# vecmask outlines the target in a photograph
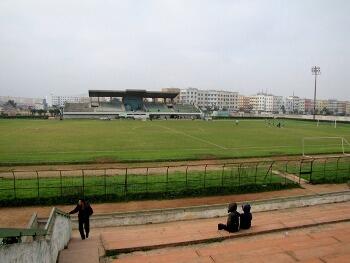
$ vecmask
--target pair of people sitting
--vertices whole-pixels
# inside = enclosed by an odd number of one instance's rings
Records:
[[[228,208],[228,212],[229,214],[227,220],[227,224],[218,224],[218,230],[222,230],[223,229],[229,232],[238,232],[240,228],[241,229],[248,229],[251,227],[252,215],[250,212],[251,208],[249,204],[246,204],[242,206],[243,213],[241,215],[237,210],[237,204],[235,203],[231,203]]]

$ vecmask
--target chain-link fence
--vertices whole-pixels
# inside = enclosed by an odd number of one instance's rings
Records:
[[[111,200],[124,200],[154,198],[169,198],[183,196],[190,196],[254,192],[297,187],[302,179],[314,183],[334,183],[347,182],[350,178],[350,156],[341,157],[315,158],[269,161],[250,161],[220,164],[206,164],[171,166],[126,168],[85,169],[81,170],[50,170],[22,171],[17,170],[0,173],[0,201],[2,205],[14,203],[26,203],[30,204],[43,203],[63,203],[84,197],[89,199],[102,201]]]

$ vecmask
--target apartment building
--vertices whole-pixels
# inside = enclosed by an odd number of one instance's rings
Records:
[[[217,90],[201,90],[194,88],[187,88],[180,91],[180,102],[186,104],[192,104],[202,108],[212,108],[225,109],[229,110],[234,111],[238,110],[238,92],[234,92]]]
[[[250,102],[250,98],[249,96],[239,95],[238,98],[238,107],[239,111],[248,112],[250,112],[252,110],[252,106]]]
[[[62,107],[64,106],[66,102],[73,103],[79,103],[90,102],[90,98],[89,97],[77,96],[61,96],[51,95],[51,105],[54,106]]]
[[[289,96],[285,98],[285,107],[286,113],[292,114],[293,113],[299,113],[300,109],[300,98],[297,96]],[[305,106],[301,106],[304,107],[305,109]]]
[[[258,93],[258,94],[251,96],[250,97],[250,102],[252,106],[252,111],[256,112],[277,113],[280,112],[283,104],[283,97],[281,96],[275,96],[271,94],[262,93]]]

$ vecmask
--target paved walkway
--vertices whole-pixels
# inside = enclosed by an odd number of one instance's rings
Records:
[[[303,188],[290,189],[286,190],[246,194],[218,196],[176,199],[170,200],[158,200],[138,201],[114,203],[110,203],[92,204],[94,209],[95,214],[144,210],[182,207],[229,203],[234,201],[237,202],[257,200],[276,198],[293,196],[308,195],[330,192],[349,190],[349,186],[346,184],[333,184],[315,185],[303,184]],[[48,217],[53,206],[33,206],[31,207],[0,207],[0,227],[25,227],[34,212],[38,213],[38,217]],[[56,206],[63,211],[69,211],[74,208],[75,204],[72,205]]]
[[[104,255],[104,252],[100,245],[100,236],[98,232],[93,233],[88,239],[81,240],[78,232],[74,231],[73,235],[69,243],[68,249],[65,249],[60,252],[58,260],[59,263],[72,263],[76,262],[76,263],[80,262],[85,263],[99,263],[99,255]]]

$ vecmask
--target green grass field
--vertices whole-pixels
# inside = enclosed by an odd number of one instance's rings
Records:
[[[302,121],[282,121],[286,125],[282,128],[268,126],[264,120],[240,120],[239,125],[235,125],[234,121],[197,121],[181,120],[155,121],[117,120],[113,121],[90,120],[0,120],[0,164],[17,163],[61,163],[119,161],[141,161],[225,158],[301,154],[301,141],[303,137],[328,137],[332,136],[343,137],[350,141],[350,124],[338,124],[336,129],[331,123],[321,123],[318,128],[314,122]],[[339,140],[320,140],[307,147],[307,154],[340,152],[341,148]],[[346,150],[350,153],[350,147],[346,145]]]

